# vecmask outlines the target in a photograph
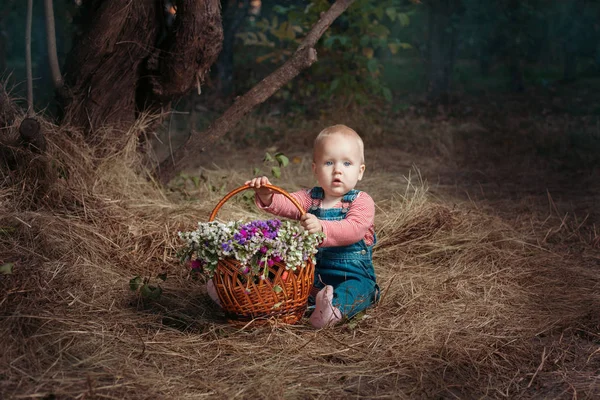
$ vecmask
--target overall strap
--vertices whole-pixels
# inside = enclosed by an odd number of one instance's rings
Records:
[[[317,215],[317,210],[320,210],[320,205],[324,197],[324,190],[320,187],[313,187],[309,193],[312,199],[312,204],[308,211],[314,214],[318,217],[322,218],[324,214],[318,213]],[[352,203],[357,197],[360,191],[352,189],[341,198],[342,208],[338,209],[341,214],[342,219],[344,218],[350,207]]]
[[[343,196],[342,201],[344,203],[351,203],[357,198],[360,191],[355,189],[352,189]]]
[[[342,197],[342,203],[352,203],[357,197],[360,192],[359,190],[353,189],[348,192]],[[313,187],[310,191],[309,193],[312,199],[316,199],[320,200],[324,199],[324,190],[320,187]]]
[[[316,199],[320,200],[324,199],[324,190],[321,188],[323,187],[314,187],[310,190],[309,194],[310,194],[312,199]]]

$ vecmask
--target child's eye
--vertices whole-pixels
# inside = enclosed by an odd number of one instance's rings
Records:
[[[326,161],[324,164],[327,166],[329,166],[333,165],[333,162],[331,161]]]
[[[347,167],[351,166],[351,162],[347,161],[345,161],[343,165],[346,167]]]

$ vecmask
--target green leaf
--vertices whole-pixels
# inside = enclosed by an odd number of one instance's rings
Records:
[[[384,11],[381,7],[377,7],[373,10],[373,14],[379,19],[381,19],[383,17],[383,13]]]
[[[272,42],[268,40],[267,36],[262,32],[258,32],[257,34],[259,39],[260,39],[261,44],[268,45],[270,45]]]
[[[159,286],[153,286],[146,284],[144,284],[141,288],[140,292],[142,296],[142,297],[154,300],[158,299],[161,296],[162,292],[162,288]]]
[[[200,178],[197,176],[193,176],[190,178],[196,188],[198,188],[200,183]]]
[[[369,72],[374,73],[378,71],[378,63],[377,59],[373,58],[367,62],[367,70],[368,68]]]
[[[334,79],[331,83],[330,87],[330,91],[332,92],[336,90],[340,83],[340,80],[338,79]]]
[[[350,330],[353,330],[357,328],[359,322],[366,317],[366,313],[363,311],[361,311],[353,317],[352,318],[350,321],[348,321],[347,325]]]
[[[258,38],[256,34],[257,33],[251,32],[247,32],[247,36],[248,38],[247,42],[250,44],[255,44],[258,42]]]
[[[277,285],[276,284],[273,288],[273,291],[276,293],[281,293],[283,290],[281,286]]]
[[[355,330],[358,325],[358,321],[354,320],[349,321],[346,325],[347,325],[348,329],[353,330]]]
[[[272,309],[276,309],[280,307],[283,303],[283,301],[281,302],[275,303],[272,307]]]
[[[286,167],[289,163],[289,159],[282,153],[278,153],[274,156],[277,161],[280,167]]]
[[[383,97],[389,102],[391,102],[393,99],[391,90],[388,88],[383,88],[382,91]]]
[[[272,34],[280,40],[289,39],[289,31],[288,26],[289,26],[288,22],[283,22],[278,28],[272,31]]]
[[[254,167],[253,170],[253,176],[258,176],[261,172],[260,168],[256,167]]]
[[[0,266],[0,274],[8,275],[13,273],[13,271],[14,263],[6,263]]]
[[[276,178],[280,178],[281,174],[281,171],[279,167],[275,166],[274,165],[271,169],[271,171],[272,175]]]
[[[393,21],[395,20],[397,16],[397,12],[395,8],[391,7],[390,7],[385,10],[385,12],[386,14],[391,21]]]
[[[143,284],[143,280],[140,276],[136,276],[129,281],[129,286],[132,291],[135,291]]]
[[[407,13],[401,13],[397,15],[402,27],[405,27],[409,25],[410,23],[410,19]]]
[[[263,161],[266,162],[270,162],[274,161],[274,160],[270,153],[266,152]]]

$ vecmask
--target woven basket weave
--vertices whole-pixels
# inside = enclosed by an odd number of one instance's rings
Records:
[[[248,277],[240,272],[240,262],[232,258],[227,258],[219,261],[213,277],[213,282],[222,307],[229,321],[236,324],[248,322],[252,320],[259,323],[275,319],[286,324],[294,324],[302,318],[306,309],[309,293],[313,283],[315,265],[310,257],[303,267],[298,267],[295,271],[286,269],[285,263],[275,262],[269,269],[268,278],[263,280],[250,278],[250,282],[246,281]],[[213,221],[217,213],[226,201],[238,193],[251,188],[246,185],[233,190],[222,198],[210,215],[209,221]],[[304,214],[303,210],[299,203],[284,190],[272,185],[262,185],[285,196]],[[274,286],[278,286],[283,290],[275,292]]]

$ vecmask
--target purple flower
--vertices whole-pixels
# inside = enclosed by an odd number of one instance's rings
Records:
[[[290,221],[282,221],[278,219],[261,220],[244,223],[239,222],[227,224],[216,223],[202,224],[196,232],[180,233],[181,238],[187,242],[185,258],[191,259],[190,264],[191,269],[212,275],[220,259],[234,257],[243,264],[239,266],[238,273],[258,279],[261,275],[269,280],[269,269],[278,263],[288,262],[295,265],[301,263],[301,259],[305,260],[316,252],[316,246],[319,238],[304,234],[299,226],[292,226]],[[279,237],[279,230],[286,231],[286,240]]]
[[[240,245],[244,245],[246,242],[247,241],[245,237],[241,236],[241,235],[236,233],[233,237],[236,242]]]
[[[203,264],[204,264],[202,260],[198,259],[195,259],[191,261],[190,265],[192,270],[199,272],[202,271]]]

